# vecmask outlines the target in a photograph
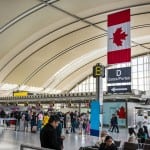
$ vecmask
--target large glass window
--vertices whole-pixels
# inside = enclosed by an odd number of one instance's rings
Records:
[[[146,91],[150,90],[150,55],[143,55],[145,56],[140,56],[132,59],[131,64],[131,73],[132,73],[131,77],[132,79],[131,84],[131,88],[134,89],[140,90],[142,91]],[[74,87],[70,92],[74,93],[75,92],[95,92],[96,90],[96,79],[92,77],[92,75],[88,77],[83,81]],[[130,63],[126,63],[122,64],[118,64],[110,67],[110,68],[114,68],[125,67],[130,66]],[[107,68],[106,70],[106,75],[104,79],[103,77],[103,90],[106,91],[107,89]]]

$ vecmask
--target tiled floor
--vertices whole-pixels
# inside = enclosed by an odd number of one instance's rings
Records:
[[[9,129],[7,130],[6,130],[2,133],[0,133],[0,150],[20,150],[20,144],[26,144],[35,146],[40,147],[39,133],[38,133],[22,132],[16,131],[18,132]],[[84,146],[93,145],[98,139],[97,137],[93,137],[89,135],[80,135],[76,133],[74,134],[69,134],[65,135],[64,146],[64,150],[78,150],[80,146]],[[121,129],[119,134],[117,133],[110,133],[110,135],[112,135],[114,139],[118,139],[124,141],[128,140],[127,139],[127,129]],[[26,148],[25,150],[27,150]]]

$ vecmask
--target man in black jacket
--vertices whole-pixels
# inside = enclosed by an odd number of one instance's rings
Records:
[[[43,127],[40,133],[40,137],[41,147],[53,149],[57,150],[61,150],[61,144],[58,140],[57,136],[56,127],[58,126],[59,122],[59,117],[57,116],[50,116],[49,122]]]

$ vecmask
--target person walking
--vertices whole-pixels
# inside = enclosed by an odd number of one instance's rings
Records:
[[[113,132],[114,129],[118,130],[115,132],[119,133],[118,120],[117,116],[114,114],[113,113],[112,120],[112,128],[111,132]]]

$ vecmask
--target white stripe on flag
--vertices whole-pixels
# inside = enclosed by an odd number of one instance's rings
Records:
[[[130,22],[125,22],[127,23],[124,23],[108,27],[108,51],[112,51],[126,49],[130,48]],[[125,41],[124,39],[120,40],[122,41],[122,46],[118,46],[114,43],[113,42],[113,33],[115,33],[115,31],[119,28],[123,29],[122,30],[122,32],[126,32],[124,33],[128,35],[125,37]]]

